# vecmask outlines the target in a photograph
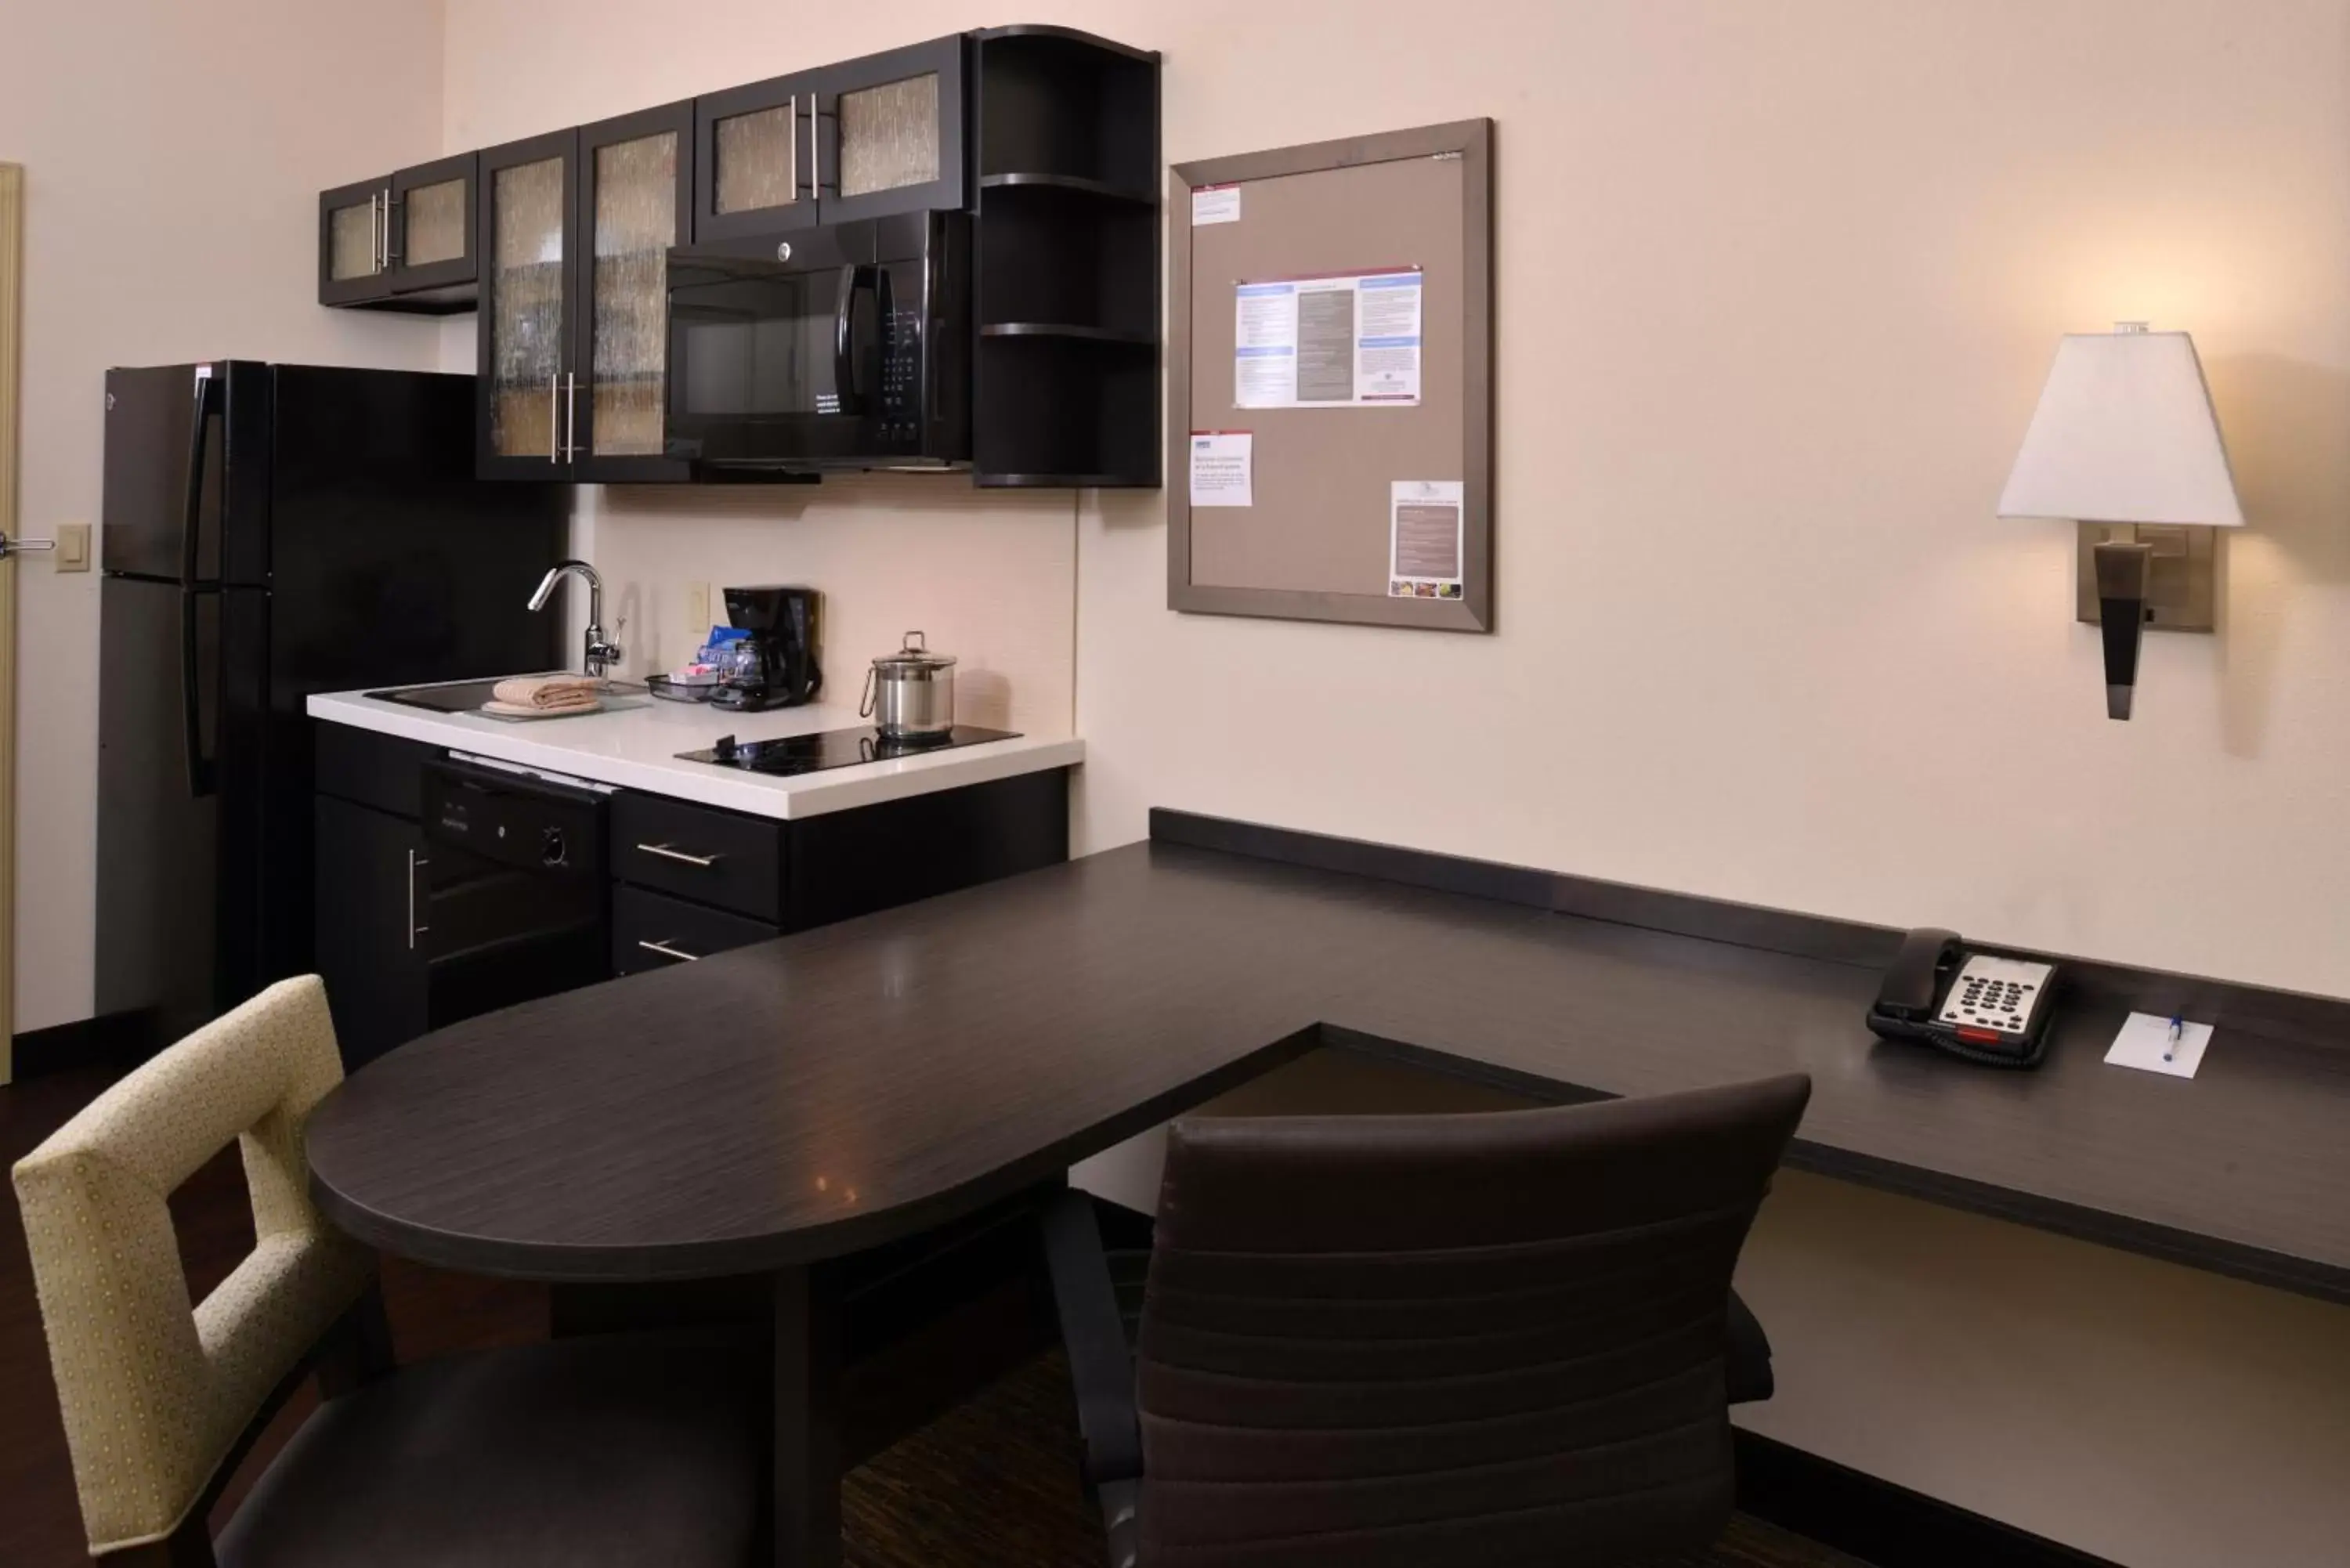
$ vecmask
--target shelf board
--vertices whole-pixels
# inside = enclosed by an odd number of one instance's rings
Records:
[[[1076,325],[1028,322],[1008,322],[983,325],[978,329],[982,338],[1053,338],[1143,348],[1156,348],[1158,339],[1155,334],[1128,332]]]
[[[979,183],[982,189],[1047,189],[1082,194],[1142,206],[1156,206],[1157,193],[1081,176],[1038,172],[1007,172],[980,176]]]
[[[1135,473],[1037,473],[974,472],[974,483],[982,488],[1156,488],[1157,479]]]

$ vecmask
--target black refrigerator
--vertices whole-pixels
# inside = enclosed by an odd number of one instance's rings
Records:
[[[473,476],[473,377],[232,361],[110,370],[106,377],[102,550],[96,1011],[151,1043],[167,1042],[281,978],[312,967],[311,726],[304,699],[317,691],[497,675],[560,666],[558,619],[525,608],[538,576],[566,553],[567,490],[558,485],[481,482]]]

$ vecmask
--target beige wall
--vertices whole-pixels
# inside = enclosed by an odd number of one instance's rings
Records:
[[[316,306],[316,192],[438,150],[442,16],[437,0],[100,0],[91,4],[11,4],[0,26],[0,155],[26,165],[22,531],[39,537],[60,523],[99,519],[104,369],[221,357],[416,367],[433,364],[438,337],[432,327]],[[20,573],[16,1026],[20,1032],[87,1016],[92,1004],[99,575],[58,576],[34,556]]]
[[[870,659],[898,649],[907,629],[922,629],[930,648],[957,657],[957,715],[961,722],[1047,736],[1072,733],[1076,517],[1068,492],[995,491],[974,494],[965,481],[931,475],[874,475],[837,477],[815,487],[617,487],[585,489],[574,520],[575,543],[605,577],[608,626],[625,614],[629,670],[671,668],[687,658],[709,630],[686,620],[687,596],[695,584],[708,587],[711,614],[722,619],[723,586],[789,581],[823,591],[822,636],[827,701],[856,707]]]
[[[632,0],[458,0],[449,16],[446,145],[465,148],[1013,16],[1068,23],[1167,51],[1165,150],[1175,161],[1480,114],[1498,121],[1498,635],[1488,639],[1176,617],[1165,612],[1163,501],[1156,493],[1079,498],[1076,713],[1087,743],[1078,838],[1097,848],[1140,836],[1148,805],[1172,805],[1895,924],[1937,922],[2061,950],[2350,994],[2339,783],[2350,756],[2350,0],[1587,0],[1413,8],[1385,0],[1037,0],[1009,15],[951,0],[831,7],[698,0],[692,28]],[[2340,1533],[2350,1438],[2276,1367],[2340,1368],[2350,1314],[1825,1183],[1788,1185],[1747,1263],[1801,1386],[1761,1420],[1831,1457],[2142,1565],[2204,1563],[2255,1508],[2286,1563]],[[2232,544],[2223,636],[2151,638],[2136,722],[2103,720],[2094,633],[2073,624],[2070,533],[1991,514],[2059,333],[2141,316],[2196,332],[2233,448],[2251,530]],[[1147,1204],[1156,1164],[1147,1140],[1097,1167],[1097,1182]],[[2146,1452],[2199,1459],[2198,1484],[2129,1485]],[[2006,1356],[1954,1351],[1990,1321],[2015,1335]],[[597,551],[645,551],[590,513],[582,537]],[[1946,852],[1957,833],[1996,838],[1995,856]],[[2063,1408],[2043,1408],[2051,1365],[2066,1371]],[[1908,1275],[1887,1282],[1887,1224]]]

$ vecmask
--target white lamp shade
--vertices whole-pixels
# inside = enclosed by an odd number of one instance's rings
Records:
[[[2062,343],[1999,504],[1999,515],[2132,524],[2241,525],[2243,522],[2215,411],[2189,334],[2124,329],[2111,334],[2067,335]]]

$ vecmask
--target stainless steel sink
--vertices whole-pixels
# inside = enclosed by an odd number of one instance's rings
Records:
[[[443,713],[474,712],[492,697],[499,680],[442,683],[367,691],[368,697]],[[649,690],[643,683],[614,680],[607,681],[602,711],[642,705],[651,701]]]

